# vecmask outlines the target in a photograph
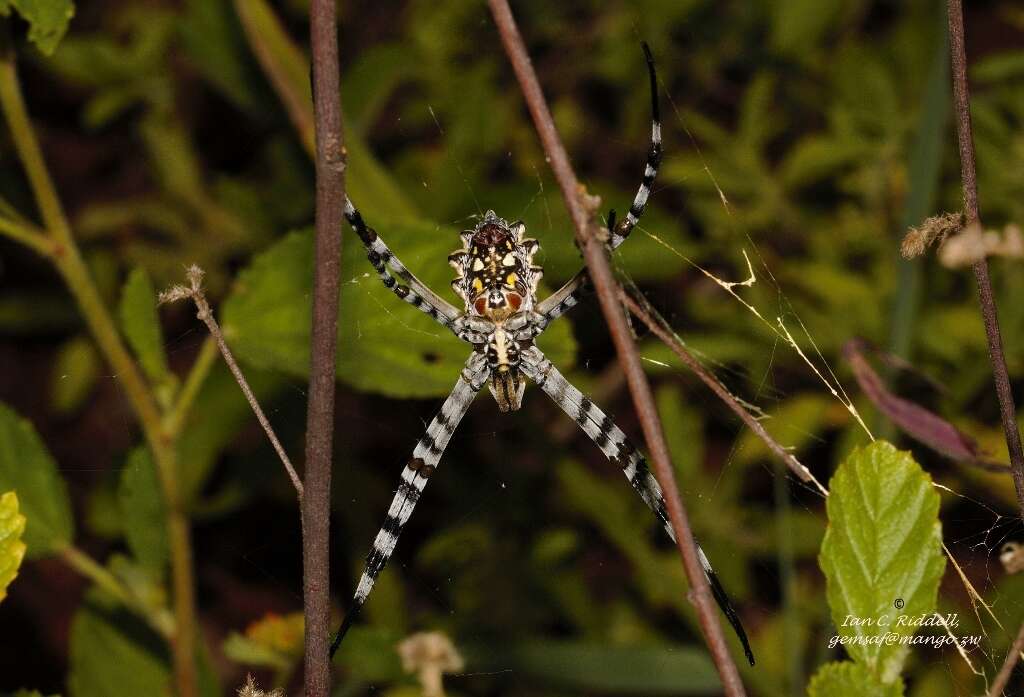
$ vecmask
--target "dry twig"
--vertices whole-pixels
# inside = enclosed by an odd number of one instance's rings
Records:
[[[622,301],[628,310],[645,324],[651,332],[679,357],[681,361],[723,401],[766,445],[801,481],[813,486],[824,496],[828,496],[828,491],[796,457],[770,435],[758,419],[754,417],[718,379],[704,368],[702,364],[683,346],[675,336],[658,322],[624,289],[620,287],[619,294]]]
[[[223,334],[206,299],[202,286],[203,270],[195,264],[187,269],[186,275],[189,286],[177,285],[159,294],[159,303],[164,304],[186,299],[192,300],[196,306],[198,319],[204,322],[215,341],[225,361],[284,466],[300,500],[303,496],[303,485],[253,392],[225,341]]]

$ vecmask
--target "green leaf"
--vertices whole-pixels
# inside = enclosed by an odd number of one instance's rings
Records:
[[[880,683],[863,665],[849,661],[828,663],[821,667],[812,678],[808,688],[808,697],[904,697],[903,682],[900,680],[887,684]]]
[[[8,491],[0,496],[0,602],[6,597],[6,589],[13,581],[17,574],[26,551],[26,544],[20,539],[25,529],[26,517],[18,513],[18,500],[15,491]]]
[[[503,647],[499,650],[490,646],[465,647],[467,667],[471,671],[511,670],[517,675],[529,676],[542,684],[551,684],[588,693],[599,692],[603,694],[622,693],[649,695],[721,695],[721,685],[714,667],[704,649],[687,646],[612,646],[563,641],[534,640]]]
[[[252,61],[251,54],[232,4],[227,0],[188,0],[178,23],[183,48],[202,75],[236,105],[242,109],[252,112],[259,108],[260,95],[256,92],[261,78]]]
[[[154,382],[159,382],[167,378],[168,370],[163,344],[163,337],[157,312],[156,294],[152,283],[144,268],[134,268],[123,286],[119,307],[119,315],[122,329],[148,377]]]
[[[30,25],[28,37],[44,55],[51,55],[66,32],[70,21],[76,11],[72,0],[0,0],[0,15],[9,16],[13,7]]]
[[[103,604],[96,595],[91,595],[76,613],[71,625],[68,687],[72,697],[110,697],[114,695],[158,695],[171,694],[171,676],[165,643],[138,619],[126,611],[113,609]]]
[[[469,354],[469,347],[420,311],[403,302],[383,286],[367,261],[363,246],[349,237],[343,249],[338,346],[338,379],[357,388],[397,397],[447,396]],[[255,259],[251,267],[239,275],[235,290],[223,307],[223,333],[240,358],[258,367],[271,368],[304,378],[308,374],[310,317],[313,258],[312,237],[308,230],[291,234]],[[392,248],[428,285],[440,291],[448,289],[451,275],[445,260],[459,240],[456,231],[422,222],[406,222],[388,226],[385,236]],[[539,343],[555,364],[571,363],[576,348],[565,320],[552,324]]]
[[[71,338],[61,346],[57,353],[52,371],[50,394],[53,408],[64,415],[76,411],[91,393],[100,374],[101,361],[94,343],[87,336],[79,335]]]
[[[787,0],[772,4],[772,45],[781,52],[793,54],[797,57],[817,54],[811,52],[836,22],[841,14],[843,3],[839,0]]]
[[[58,551],[69,544],[73,537],[73,520],[65,482],[58,473],[56,464],[31,424],[5,405],[0,402],[0,490],[17,492],[20,508],[27,520],[24,540],[28,547],[27,556],[32,559]]]
[[[349,631],[333,660],[334,665],[344,666],[350,679],[371,682],[390,682],[408,679],[407,673],[403,670],[396,646],[403,637],[395,632],[376,627],[356,626]]]
[[[898,451],[888,442],[879,441],[857,450],[838,468],[830,483],[831,493],[827,501],[828,525],[818,560],[827,579],[827,596],[833,620],[848,652],[882,682],[890,683],[897,679],[910,647],[904,643],[879,640],[891,637],[912,637],[917,628],[903,624],[906,620],[931,615],[936,606],[938,586],[946,564],[941,548],[941,525],[938,518],[939,498],[928,476],[907,452]]]
[[[155,465],[146,447],[138,447],[131,452],[121,475],[118,497],[123,517],[123,524],[128,545],[135,557],[145,568],[160,573],[168,562],[169,548],[166,530],[166,517],[165,506]]]
[[[253,422],[252,410],[227,367],[221,361],[210,372],[191,410],[179,443],[179,484],[183,499],[191,506],[203,489],[219,457],[245,425]],[[259,370],[248,370],[247,376],[251,389],[261,404],[267,404],[275,398],[286,382],[282,376]]]

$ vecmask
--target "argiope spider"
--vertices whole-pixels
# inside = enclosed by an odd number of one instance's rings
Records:
[[[524,237],[525,225],[520,221],[509,223],[489,210],[475,228],[461,233],[463,248],[448,257],[457,274],[451,286],[464,303],[463,311],[450,304],[417,279],[390,250],[374,229],[367,226],[357,209],[346,198],[344,215],[367,249],[369,259],[385,286],[406,302],[423,311],[474,347],[456,384],[413,451],[383,525],[375,539],[351,605],[331,646],[332,657],[394,550],[400,534],[456,428],[479,390],[486,384],[503,412],[520,409],[527,378],[534,381],[560,408],[573,418],[613,464],[619,464],[630,484],[660,520],[670,538],[675,539],[658,482],[650,472],[642,455],[610,418],[564,378],[533,342],[551,322],[577,304],[588,280],[584,269],[542,302],[535,297],[543,269],[532,262],[539,242]],[[652,137],[642,182],[625,219],[615,226],[613,211],[609,217],[609,246],[614,250],[628,238],[644,211],[661,160],[662,148],[656,72],[649,48],[644,44],[652,98]],[[697,545],[700,560],[714,597],[738,636],[751,666],[755,661],[741,623],[702,549]]]

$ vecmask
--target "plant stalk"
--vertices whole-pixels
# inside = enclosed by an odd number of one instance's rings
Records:
[[[316,155],[316,232],[313,291],[310,378],[308,395],[304,489],[301,506],[303,541],[303,572],[305,627],[304,685],[306,697],[327,697],[329,689],[329,541],[330,495],[334,417],[334,404],[341,247],[341,229],[345,192],[346,153],[343,140],[340,104],[340,85],[335,0],[313,0],[310,9],[310,26]]]
[[[999,406],[1021,518],[1024,519],[1024,451],[1016,418],[1014,399],[1004,355],[996,304],[987,261],[984,257],[973,266]],[[980,224],[975,156],[973,144],[965,53],[963,11],[961,0],[948,0],[948,16],[954,99],[954,109],[957,125],[964,205],[965,229],[976,223]]]

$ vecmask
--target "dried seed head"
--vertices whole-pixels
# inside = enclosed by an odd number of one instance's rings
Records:
[[[910,228],[902,241],[900,250],[903,257],[909,259],[919,256],[924,253],[927,248],[937,242],[941,242],[948,236],[959,231],[963,225],[962,213],[944,213],[940,215],[928,218],[919,226]]]

